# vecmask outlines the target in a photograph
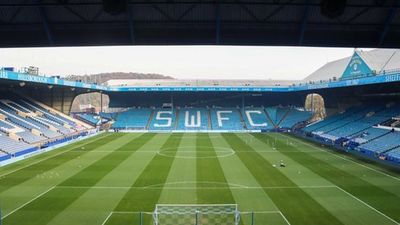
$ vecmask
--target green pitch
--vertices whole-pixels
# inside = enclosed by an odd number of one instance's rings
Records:
[[[138,225],[141,219],[144,224],[151,224],[152,215],[148,213],[153,211],[156,204],[237,204],[241,214],[241,224],[250,225],[252,217],[255,225],[341,225],[391,225],[400,223],[400,177],[398,173],[380,168],[331,151],[314,144],[283,134],[168,134],[136,133],[130,134],[114,133],[106,133],[15,164],[0,168],[0,206],[4,225]],[[287,167],[279,166],[282,161]]]

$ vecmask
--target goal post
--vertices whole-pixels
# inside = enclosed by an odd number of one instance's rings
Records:
[[[240,213],[238,210],[237,204],[157,204],[155,210],[153,214],[154,225],[216,225],[214,224],[223,225],[239,225],[240,219]]]

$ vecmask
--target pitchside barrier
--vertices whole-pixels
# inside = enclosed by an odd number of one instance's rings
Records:
[[[268,132],[271,130],[244,130],[246,129],[238,130],[172,130],[174,129],[168,130],[147,130],[141,129],[143,130],[125,129],[117,129],[119,130],[114,129],[110,129],[109,132],[131,133],[253,133]]]

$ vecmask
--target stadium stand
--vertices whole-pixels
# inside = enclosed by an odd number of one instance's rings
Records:
[[[116,118],[116,122],[112,125],[112,128],[117,129],[125,129],[142,130],[146,129],[149,122],[150,117],[152,113],[152,109],[138,109],[132,108],[118,114]]]
[[[211,128],[211,124],[209,118],[209,112],[207,109],[203,108],[179,108],[178,111],[177,126],[176,130],[208,130]]]
[[[368,113],[360,119],[356,121],[351,122],[337,129],[331,131],[328,133],[337,137],[348,137],[354,134],[358,133],[371,127],[371,126],[379,124],[387,120],[393,116],[400,112],[400,109],[397,107],[392,107],[392,108],[379,111],[379,107],[377,111],[372,111]]]
[[[279,126],[279,125],[286,117],[289,112],[290,109],[286,107],[276,107],[276,116],[273,121],[275,125],[275,126]]]
[[[175,128],[176,122],[176,114],[175,110],[169,109],[155,109],[153,115],[149,129],[152,130],[172,130]]]
[[[311,118],[312,114],[311,112],[297,109],[295,108],[290,108],[287,113],[281,120],[281,121],[277,126],[281,128],[285,128],[289,129],[301,122],[307,121]]]
[[[344,148],[347,150],[355,150],[367,156],[380,159],[382,157],[388,160],[399,162],[396,157],[398,157],[398,149],[400,146],[400,132],[390,125],[394,122],[387,122],[393,120],[396,116],[400,115],[400,106],[393,103],[366,103],[356,106],[354,106],[345,111],[329,117],[321,121],[309,125],[302,129],[302,132],[309,137],[325,143],[330,143],[340,148]]]
[[[344,117],[341,118],[341,119],[334,122],[326,125],[318,129],[318,132],[322,133],[326,133],[336,137],[334,131],[346,126],[347,125],[352,124],[360,120],[368,113],[373,110],[374,106],[364,107],[364,106],[360,108],[360,110],[352,112],[353,113],[346,112]]]
[[[274,128],[274,124],[268,119],[266,114],[263,108],[249,107],[248,107],[243,110],[242,111],[242,115],[244,119],[247,129],[252,130],[268,129],[272,129]]]
[[[273,122],[276,121],[277,113],[277,108],[279,107],[267,107],[264,109],[267,114],[267,115],[269,118],[269,120]]]
[[[360,109],[360,107],[352,107],[343,112],[338,113],[323,120],[313,123],[306,127],[304,129],[305,132],[320,132],[325,127],[340,121],[346,117],[350,115],[359,111]]]
[[[400,146],[400,141],[399,143],[400,137],[400,132],[392,131],[388,133],[373,140],[363,144],[358,147],[359,150],[368,154],[372,154],[376,153],[380,154],[393,149]]]
[[[306,132],[310,132],[316,135],[320,136],[329,137],[335,140],[342,138],[350,139],[353,135],[357,136],[361,132],[386,121],[396,115],[400,114],[400,107],[388,104],[370,104],[366,105],[363,105],[351,108],[344,112],[308,126],[303,130]]]
[[[43,108],[38,105],[34,104],[33,102],[29,102],[25,100],[21,99],[16,101],[20,106],[20,107],[24,107],[25,111],[28,113],[32,112],[40,114],[44,117],[54,121],[60,124],[69,123],[69,122],[57,117],[58,116],[49,113],[48,110],[47,110]],[[73,125],[73,123],[70,124]]]
[[[1,103],[0,104],[0,109],[7,114],[7,116],[13,117],[14,119],[18,119],[14,121],[19,121],[20,125],[24,124],[26,125],[28,129],[36,129],[40,131],[45,136],[48,138],[55,138],[61,136],[62,134],[57,132],[57,131],[51,129],[50,126],[40,122],[33,117],[27,115],[24,117],[16,110],[10,107],[9,106],[9,105],[3,102]]]
[[[271,107],[266,109],[258,107],[246,107],[244,110],[238,107],[219,107],[215,106],[211,108],[205,107],[186,107],[173,109],[169,108],[144,108],[140,109],[136,108],[117,113],[116,112],[115,121],[111,128],[118,130],[132,130],[143,129],[155,131],[190,130],[206,130],[233,131],[256,130],[270,130],[278,128],[273,124],[269,118],[269,113],[274,118],[278,118],[272,114],[278,112],[279,120],[285,129],[289,129],[297,123],[306,121],[311,117],[311,113],[300,109],[285,107]]]
[[[0,144],[1,142],[0,150],[4,153],[6,153],[12,155],[17,155],[15,156],[21,155],[26,153],[31,152],[37,149],[37,147],[36,147],[20,141],[14,140],[10,138],[3,134],[0,134]]]
[[[398,147],[392,150],[387,153],[387,160],[394,161],[392,162],[400,163],[400,147]]]
[[[42,141],[46,140],[47,139],[43,136],[33,134],[32,132],[9,122],[8,121],[4,121],[0,119],[0,131],[9,135],[12,134],[14,134],[19,137],[23,139],[23,141],[24,141],[31,144]]]
[[[236,108],[212,108],[214,109],[210,109],[211,119],[212,129],[215,130],[231,130],[233,131],[238,130],[242,130],[244,129],[242,117],[239,110]]]
[[[386,134],[390,132],[390,131],[386,129],[374,128],[376,127],[371,127],[367,129],[356,134],[351,137],[350,136],[351,141],[356,143],[358,144],[362,144],[377,138]]]
[[[13,95],[14,96],[3,97],[0,101],[0,161],[6,160],[35,151],[42,148],[53,146],[86,134],[88,129],[93,128],[85,123],[78,122],[71,118],[55,111],[48,107],[29,99]],[[8,96],[4,94],[3,96]]]
[[[99,116],[108,120],[114,120],[116,118],[117,114],[118,113],[109,113],[101,112],[100,111]]]
[[[96,126],[100,124],[101,122],[101,117],[98,115],[93,114],[89,113],[78,113],[74,115],[76,116],[76,118],[93,126]]]

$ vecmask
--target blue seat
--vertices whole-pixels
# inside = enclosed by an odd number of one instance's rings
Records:
[[[245,122],[247,129],[252,130],[272,129],[274,128],[274,124],[268,119],[266,113],[263,108],[249,107],[248,107],[242,110],[242,112],[243,118]]]
[[[382,153],[386,151],[397,147],[400,146],[400,141],[399,143],[400,137],[400,132],[390,132],[386,134],[366,143],[359,146],[358,149],[362,150],[366,150],[377,153]]]
[[[230,130],[234,131],[243,130],[244,128],[240,113],[238,109],[236,108],[214,108],[210,110],[211,118],[212,129],[215,130]]]
[[[203,108],[181,108],[179,109],[178,110],[178,121],[177,130],[208,130],[209,128],[209,114],[207,109]]]
[[[150,130],[173,130],[175,129],[176,121],[176,114],[175,110],[171,109],[155,109],[153,115],[152,120],[149,127]]]
[[[0,144],[1,142],[0,150],[4,152],[6,152],[10,154],[14,154],[20,151],[21,151],[34,148],[34,146],[28,144],[20,141],[14,140],[10,138],[5,135],[0,133]]]
[[[398,163],[400,163],[400,147],[398,147],[390,151],[386,154],[387,158],[387,160],[392,161]]]
[[[75,115],[77,116],[76,117],[81,120],[85,122],[91,124],[89,125],[95,126],[99,125],[101,121],[100,117],[93,114],[87,113],[79,113]]]
[[[145,129],[149,121],[151,113],[151,109],[129,109],[129,110],[122,112],[117,115],[115,123],[112,126],[112,128],[117,129],[134,129],[132,130],[138,129],[142,130]]]
[[[294,108],[290,109],[289,109],[287,114],[281,119],[281,123],[278,126],[281,128],[291,128],[295,125],[301,122],[307,121],[311,118],[312,114],[311,112],[298,109]]]

